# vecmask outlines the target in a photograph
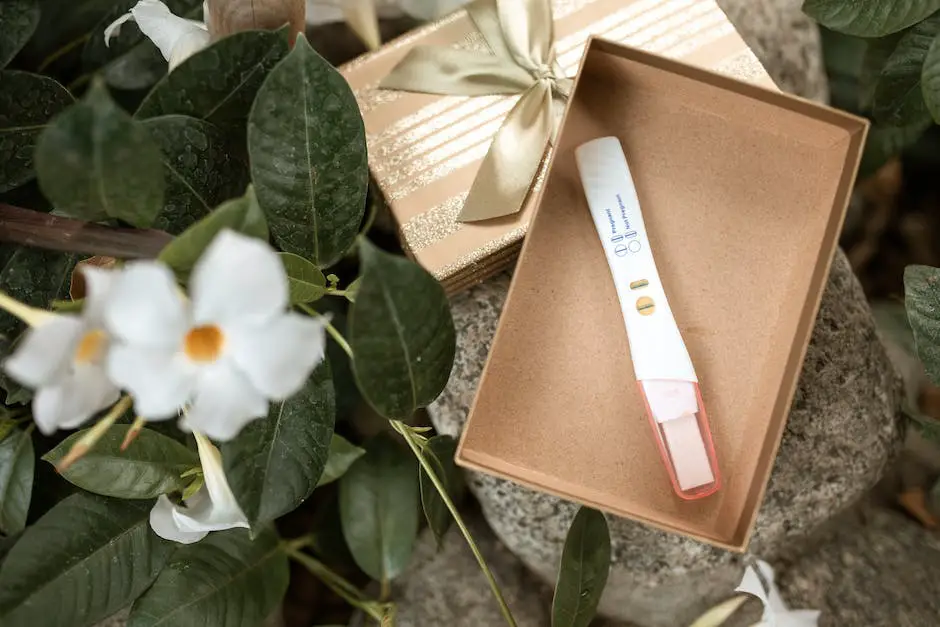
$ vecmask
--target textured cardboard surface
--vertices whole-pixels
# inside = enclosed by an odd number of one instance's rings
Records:
[[[744,550],[771,471],[847,205],[868,123],[841,112],[596,38],[588,46],[575,89],[457,457],[459,463],[611,512],[734,550]],[[631,167],[657,263],[671,305],[696,368],[714,436],[723,483],[720,493],[699,501],[686,502],[674,495],[656,448],[636,384],[614,286],[584,199],[572,151],[581,143],[605,135],[619,136]]]

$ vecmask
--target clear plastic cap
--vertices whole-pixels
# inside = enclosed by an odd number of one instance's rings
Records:
[[[676,493],[682,498],[689,500],[706,497],[716,492],[720,486],[719,470],[707,417],[698,384],[690,381],[672,380],[644,380],[639,382],[649,418],[665,465]]]

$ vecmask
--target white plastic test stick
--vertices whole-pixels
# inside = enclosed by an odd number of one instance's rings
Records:
[[[618,295],[635,372],[657,442],[676,493],[684,499],[697,499],[714,493],[719,488],[719,474],[707,418],[693,365],[674,318],[655,264],[634,184],[620,141],[615,137],[604,137],[585,143],[576,149],[575,156],[591,215],[603,248]]]

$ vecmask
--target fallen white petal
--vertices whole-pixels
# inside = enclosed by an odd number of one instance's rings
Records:
[[[246,375],[256,389],[270,399],[283,400],[294,394],[301,388],[315,366],[322,362],[326,343],[324,321],[290,312],[259,325],[238,325],[226,330],[232,358],[240,371]]]
[[[225,441],[233,439],[243,427],[254,419],[264,418],[268,411],[268,402],[264,397],[234,365],[222,360],[201,369],[192,403],[180,422],[180,426],[185,429],[202,432],[214,440]]]
[[[110,47],[110,42],[112,38],[120,34],[121,26],[134,18],[131,13],[126,13],[118,18],[105,28],[104,33],[104,40],[106,47]]]
[[[200,29],[184,34],[177,42],[173,48],[168,59],[168,70],[171,71],[188,58],[208,45],[210,41],[210,36],[207,30]]]
[[[188,402],[194,388],[196,369],[181,354],[169,349],[129,345],[116,345],[110,350],[107,360],[107,371],[112,380],[130,393],[134,400],[134,406],[137,414],[151,420],[159,420],[176,416],[181,408]]]
[[[145,346],[178,349],[189,326],[186,308],[178,289],[173,275],[164,264],[152,261],[141,261],[128,264],[112,284],[104,312],[106,326],[112,335],[121,340]]]
[[[207,535],[209,531],[192,531],[181,529],[174,519],[174,513],[177,507],[169,499],[166,495],[161,495],[151,510],[149,518],[150,525],[154,532],[161,538],[183,544],[191,544],[199,541]]]
[[[81,319],[72,315],[55,315],[39,326],[30,328],[18,345],[13,355],[4,362],[4,368],[8,375],[21,384],[33,388],[53,383],[66,374],[85,327]]]
[[[288,304],[288,285],[282,262],[275,252],[266,242],[228,230],[223,230],[215,238],[195,265],[189,283],[193,307],[194,325],[213,323],[225,324],[242,320],[261,322],[285,310]]]
[[[130,11],[130,18],[123,16],[110,25],[105,32],[106,43],[123,23],[131,19],[137,23],[142,33],[152,41],[160,51],[165,60],[169,60],[176,46],[187,36],[199,32],[207,32],[206,25],[174,15],[164,3],[157,0],[140,0]]]
[[[754,568],[750,566],[746,569],[739,585],[734,591],[750,594],[758,598],[764,606],[764,610],[760,627],[816,627],[820,612],[809,610],[800,610],[790,611],[783,600],[774,582],[774,573],[772,567],[762,560],[758,560],[757,564],[768,586],[766,590]]]

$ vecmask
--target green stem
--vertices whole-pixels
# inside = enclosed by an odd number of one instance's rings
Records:
[[[419,447],[409,426],[400,421],[391,420],[392,427],[404,438],[430,479],[451,514],[464,537],[485,576],[494,595],[500,607],[501,612],[510,627],[518,627],[493,575],[452,500],[449,496],[445,487]]]
[[[38,67],[36,71],[37,73],[42,74],[51,64],[77,47],[83,45],[90,37],[92,33],[85,33],[85,34],[77,38],[54,52],[44,59],[42,63]]]
[[[377,211],[377,203],[373,197],[373,201],[369,204],[369,213],[367,217],[366,221],[361,231],[362,234],[367,234],[372,227],[374,223],[376,217]]]
[[[381,605],[365,598],[361,591],[317,559],[299,550],[296,546],[296,541],[284,543],[284,549],[287,555],[302,565],[336,594],[354,607],[361,610],[377,621],[381,622],[385,614]]]
[[[74,92],[78,88],[84,85],[90,81],[93,74],[87,73],[81,75],[73,81],[67,85],[66,89],[70,92]]]
[[[347,354],[351,359],[353,356],[352,349],[344,337],[340,333],[329,321],[325,319],[326,317],[316,311],[308,305],[302,303],[297,305],[304,312],[313,317],[317,317],[323,320],[326,330],[336,342]]]

